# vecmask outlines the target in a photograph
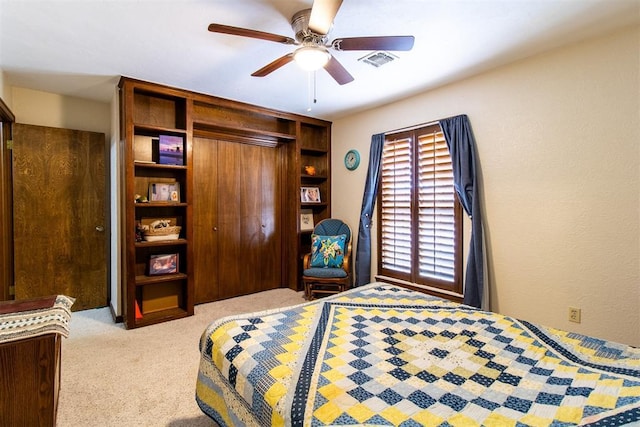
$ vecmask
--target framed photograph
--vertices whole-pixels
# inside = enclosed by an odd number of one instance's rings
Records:
[[[301,202],[306,203],[321,203],[320,191],[318,187],[301,187],[300,195],[301,199]]]
[[[149,186],[149,201],[154,202],[167,202],[180,203],[180,184],[176,182],[172,182],[170,183],[151,183]]]
[[[158,163],[166,165],[184,165],[184,149],[183,138],[180,136],[164,135],[160,135],[158,142]]]
[[[309,210],[301,210],[300,226],[300,230],[303,231],[313,231],[315,224],[314,226],[314,221],[313,214],[312,210],[308,209]]]
[[[150,255],[149,262],[149,269],[148,273],[150,276],[157,275],[161,275],[178,273],[178,266],[179,254],[175,253],[173,254]]]

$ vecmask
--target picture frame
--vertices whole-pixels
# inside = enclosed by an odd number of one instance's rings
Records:
[[[301,187],[300,194],[300,198],[302,203],[321,203],[321,196],[319,187]]]
[[[184,166],[184,142],[183,137],[170,135],[159,135],[158,142],[158,164],[167,165],[175,165]]]
[[[313,231],[314,227],[315,227],[313,215],[313,211],[310,209],[304,209],[306,210],[301,210],[300,219],[300,231]]]
[[[173,253],[171,254],[163,254],[151,255],[149,256],[148,271],[148,276],[175,274],[179,272],[179,253]]]
[[[160,183],[149,183],[149,194],[148,198],[150,202],[178,203],[180,202],[180,184],[177,182],[164,182]]]

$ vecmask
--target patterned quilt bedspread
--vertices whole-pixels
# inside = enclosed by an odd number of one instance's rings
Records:
[[[509,317],[479,310],[392,285],[373,283],[334,296],[287,308],[224,318],[211,324],[203,334],[200,343],[201,359],[196,388],[196,399],[202,411],[222,426],[261,425],[321,426],[326,425],[467,426],[559,426],[588,425],[599,426],[640,425],[640,349],[568,332],[538,326]]]

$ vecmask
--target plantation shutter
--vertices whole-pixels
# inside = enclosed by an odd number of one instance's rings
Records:
[[[455,278],[455,251],[456,247],[455,230],[455,192],[451,159],[447,145],[442,131],[418,135],[418,173],[417,177],[418,199],[418,277],[427,278],[452,282]]]
[[[392,141],[387,140],[384,145],[381,168],[380,195],[381,228],[379,257],[382,271],[389,270],[396,273],[401,278],[410,279],[412,260],[412,168],[411,138],[400,135]]]
[[[378,205],[379,225],[379,274],[385,276],[458,293],[462,292],[460,243],[462,223],[461,206],[456,195],[451,158],[444,135],[438,124],[409,131],[386,135],[382,155]]]

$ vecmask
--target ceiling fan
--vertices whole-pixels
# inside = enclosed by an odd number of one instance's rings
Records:
[[[354,78],[329,51],[329,49],[340,51],[373,50],[408,51],[412,49],[414,42],[414,36],[381,36],[338,38],[328,43],[328,34],[331,28],[335,17],[343,0],[315,0],[311,8],[300,11],[294,14],[291,20],[291,25],[295,35],[295,39],[290,37],[254,30],[213,23],[209,25],[208,31],[253,38],[298,46],[296,50],[277,59],[253,73],[252,76],[263,77],[269,74],[294,60],[305,70],[316,70],[322,67],[341,85],[351,82]]]

